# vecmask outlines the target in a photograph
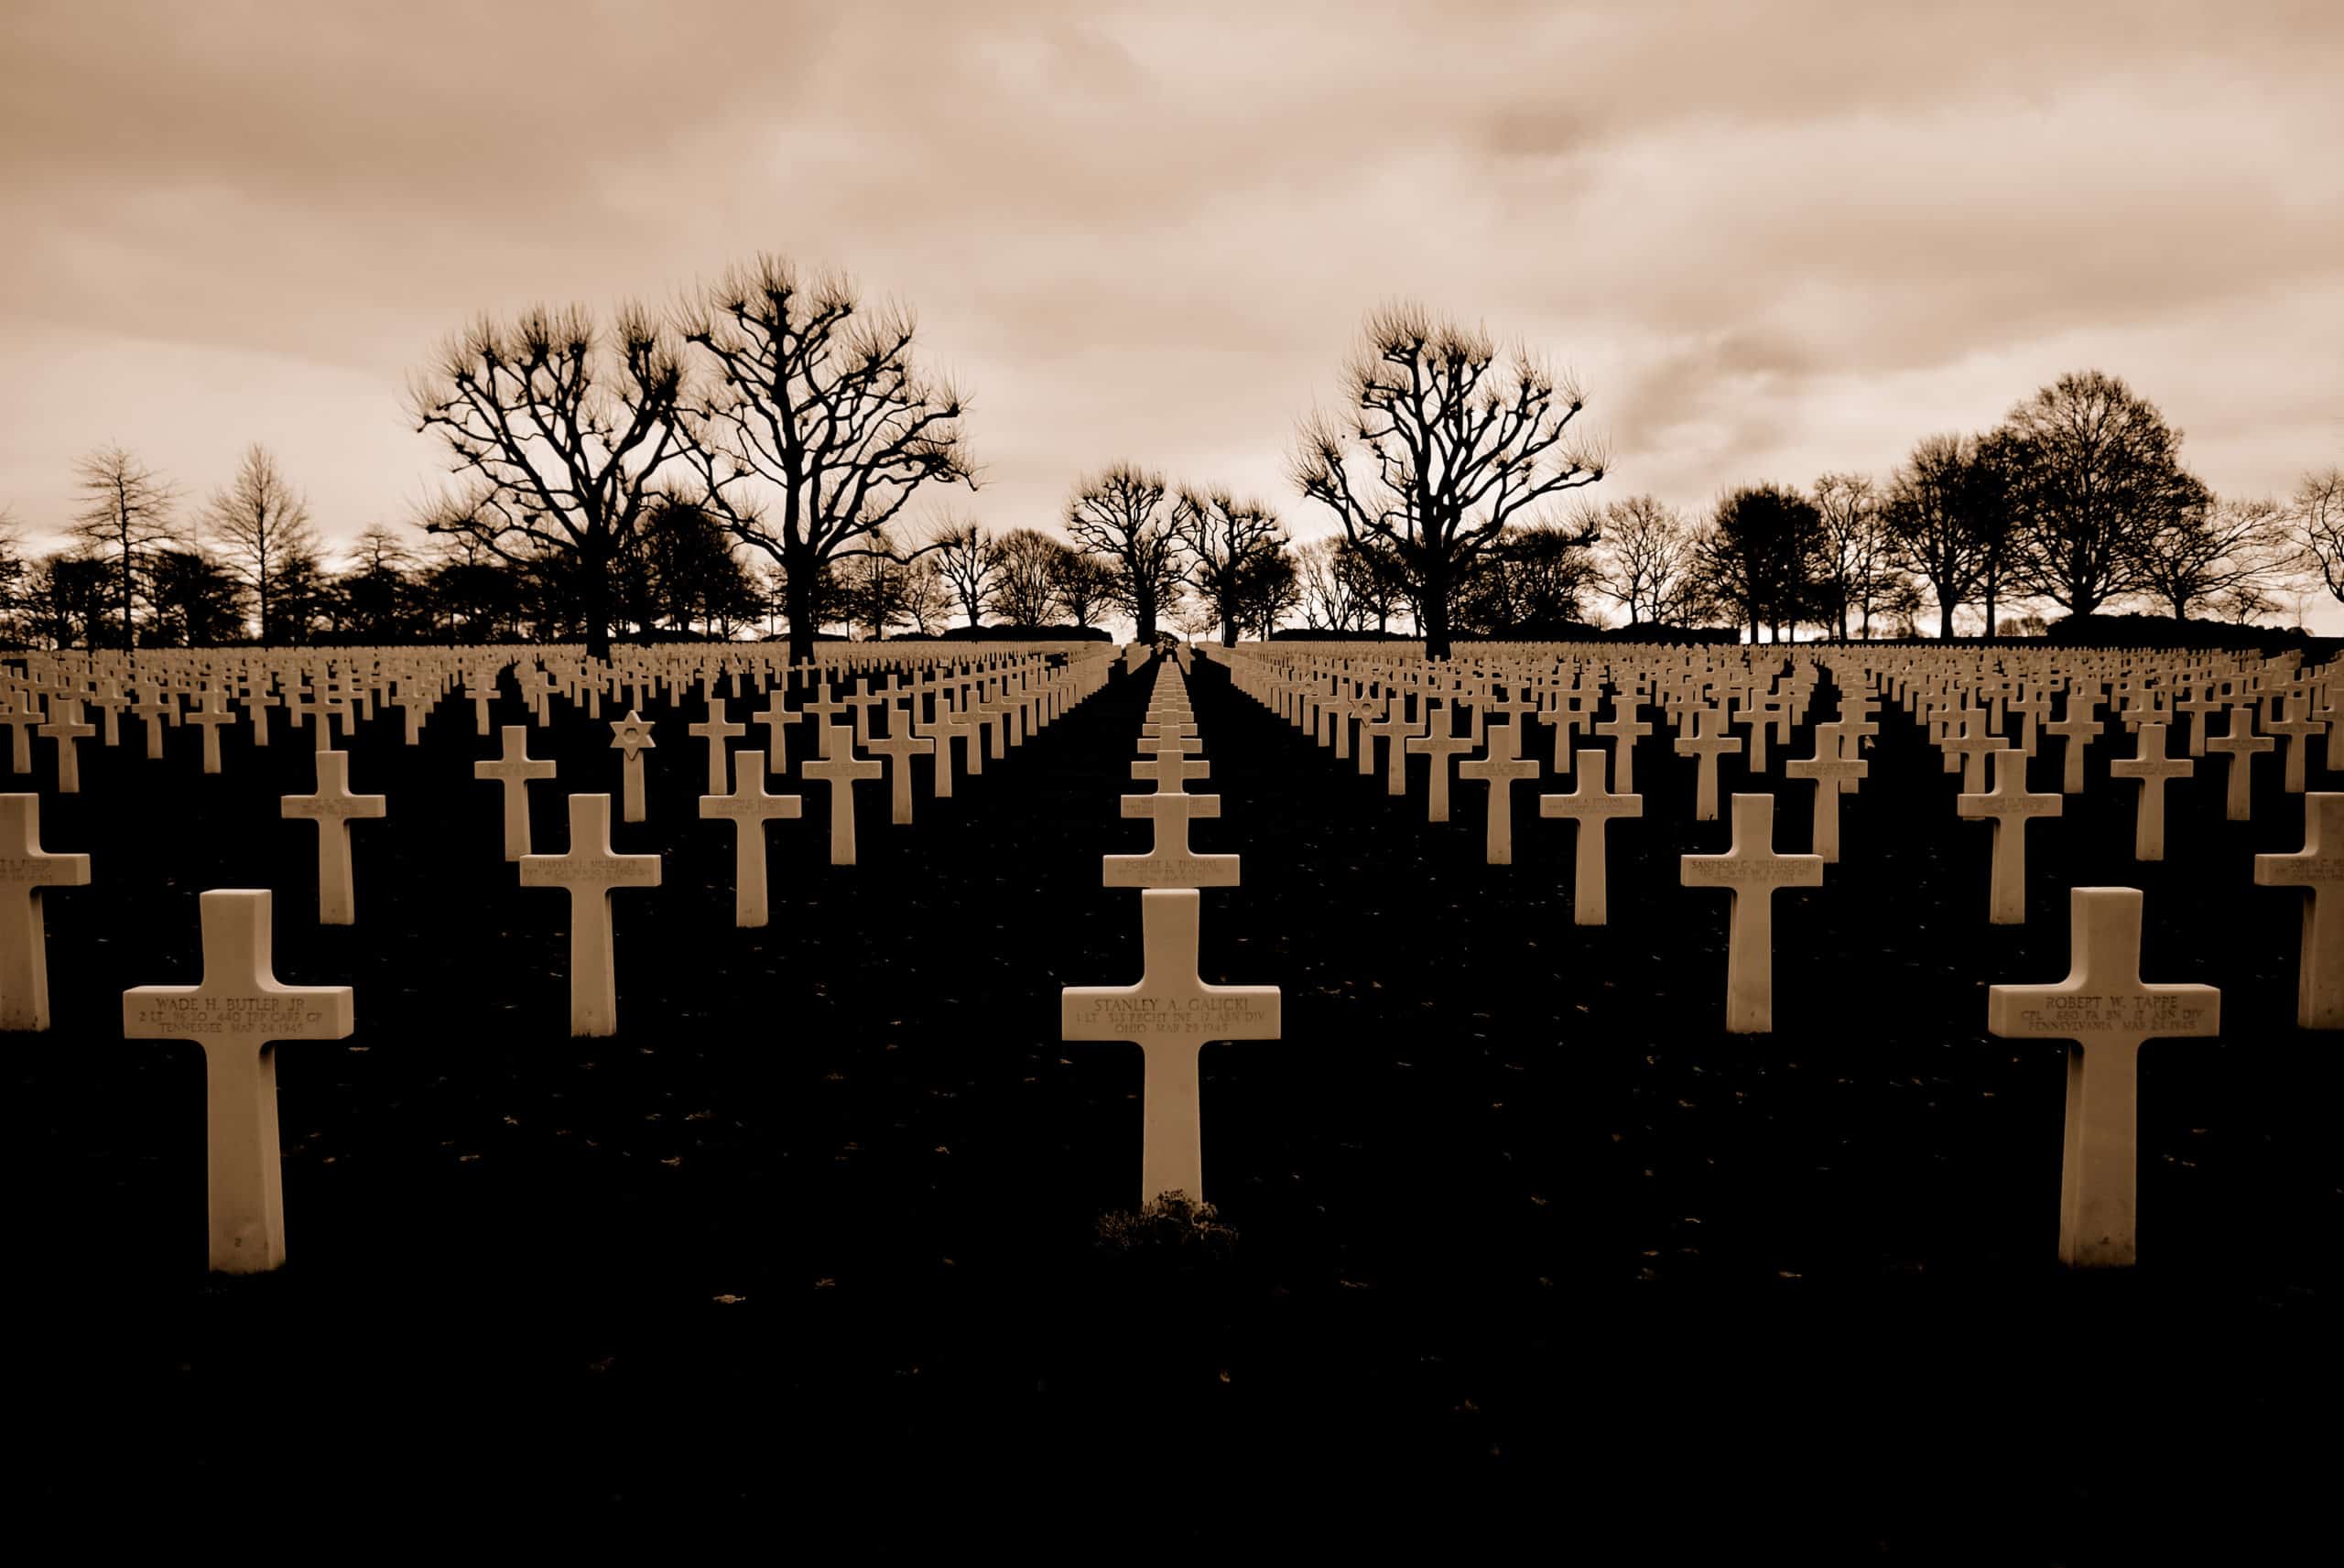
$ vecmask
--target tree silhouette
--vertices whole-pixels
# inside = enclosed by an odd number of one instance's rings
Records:
[[[830,563],[871,553],[874,535],[892,521],[924,484],[977,483],[960,427],[965,400],[950,384],[923,378],[911,363],[916,322],[909,311],[893,307],[862,314],[851,283],[835,276],[803,285],[790,262],[763,254],[749,265],[730,271],[684,312],[683,332],[714,364],[717,385],[690,409],[695,457],[705,481],[708,506],[740,540],[764,552],[782,569],[792,663],[809,657],[815,625],[812,589]]]
[[[1315,416],[1305,425],[1292,476],[1304,495],[1333,510],[1354,542],[1377,541],[1391,546],[1412,584],[1428,658],[1449,656],[1452,592],[1463,572],[1529,507],[1601,479],[1601,456],[1568,441],[1583,400],[1575,384],[1557,380],[1524,350],[1516,350],[1505,374],[1492,374],[1497,351],[1485,333],[1434,322],[1415,304],[1403,304],[1373,312],[1344,378],[1345,424]],[[1359,448],[1364,472],[1354,475],[1347,465],[1347,448]]]
[[[957,598],[971,629],[980,625],[985,607],[990,603],[1002,568],[998,541],[982,531],[973,521],[945,524],[936,535],[933,558],[939,576]]]
[[[2016,529],[2017,553],[2026,588],[2081,617],[2146,586],[2145,570],[2156,536],[2208,499],[2204,486],[2177,465],[2178,433],[2119,378],[2092,371],[2066,374],[2012,409],[1988,452],[2007,495]]]
[[[1204,491],[1182,487],[1172,513],[1171,528],[1188,557],[1187,577],[1220,620],[1222,644],[1234,647],[1245,614],[1248,575],[1262,558],[1279,556],[1287,539],[1274,513],[1256,501],[1239,502],[1225,489]]]
[[[1076,546],[1113,563],[1112,601],[1134,619],[1135,642],[1153,643],[1159,613],[1178,598],[1183,585],[1183,564],[1178,538],[1161,509],[1167,492],[1165,478],[1126,463],[1114,465],[1081,481],[1067,510],[1068,533]]]
[[[411,382],[408,400],[419,430],[441,436],[472,487],[427,511],[423,526],[432,534],[469,534],[501,558],[565,586],[591,658],[609,657],[613,579],[657,494],[652,482],[688,443],[678,415],[686,384],[683,360],[666,333],[637,306],[622,307],[607,338],[582,308],[529,310],[507,327],[482,319],[446,344],[435,367]]]
[[[1030,528],[1019,528],[1001,536],[998,542],[999,570],[994,581],[991,609],[1013,626],[1036,626],[1047,623],[1055,599],[1054,583],[1058,558],[1068,547],[1056,539]]]
[[[83,502],[70,531],[96,558],[111,557],[113,607],[118,618],[120,645],[126,650],[136,645],[135,610],[142,581],[152,569],[156,550],[176,538],[169,522],[179,491],[116,444],[89,453],[77,463],[77,490]],[[99,627],[93,622],[86,630],[92,648],[99,639]]]
[[[255,605],[258,639],[263,646],[273,645],[280,638],[275,612],[278,580],[295,557],[316,554],[318,542],[305,499],[292,490],[271,454],[257,442],[248,448],[232,481],[214,492],[204,511],[205,530],[227,567],[242,581]]]
[[[1713,523],[1700,541],[1702,571],[1716,596],[1738,607],[1753,643],[1763,627],[1771,628],[1774,641],[1782,642],[1786,624],[1793,632],[1809,607],[1812,566],[1822,535],[1821,517],[1815,504],[1794,489],[1772,483],[1738,488],[1720,500]]]
[[[2330,466],[2328,470],[2305,473],[2285,507],[2284,523],[2296,551],[2301,569],[2316,572],[2332,596],[2344,602],[2344,468]]]
[[[2149,538],[2140,566],[2142,587],[2165,602],[2176,620],[2187,620],[2191,605],[2218,600],[2257,614],[2271,607],[2266,594],[2284,570],[2291,556],[2284,508],[2271,499],[2223,498],[2188,508]]]
[[[1940,638],[1952,637],[1955,612],[1975,591],[1981,568],[1980,536],[1970,519],[1979,491],[1974,476],[1975,441],[1950,434],[1924,438],[1892,478],[1881,514],[1897,562],[1927,581],[1939,609]]]
[[[1596,580],[1600,590],[1622,607],[1631,627],[1648,622],[1680,625],[1689,621],[1698,592],[1699,561],[1695,531],[1680,514],[1647,493],[1615,501],[1603,507],[1598,518],[1582,524],[1582,532],[1601,532],[1604,568]]]

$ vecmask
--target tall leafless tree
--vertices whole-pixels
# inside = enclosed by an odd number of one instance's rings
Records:
[[[998,541],[971,521],[946,524],[935,535],[933,558],[940,577],[959,600],[971,628],[979,626],[1002,568]]]
[[[2344,468],[2331,466],[2324,470],[2305,473],[2285,508],[2285,523],[2298,553],[2299,569],[2317,573],[2331,595],[2344,602]]]
[[[1114,465],[1081,481],[1066,514],[1069,535],[1076,546],[1114,563],[1114,602],[1134,619],[1136,642],[1153,643],[1158,616],[1181,593],[1184,565],[1177,535],[1161,509],[1167,491],[1164,476],[1126,463]]]
[[[1923,438],[1892,478],[1883,503],[1883,514],[1897,564],[1927,581],[1939,609],[1939,637],[1952,637],[1955,611],[1975,593],[1980,567],[1978,535],[1969,520],[1976,494],[1974,476],[1975,442],[1958,435],[1943,434]]]
[[[410,384],[410,406],[421,432],[438,432],[456,458],[453,471],[470,480],[470,489],[426,512],[426,532],[471,534],[502,559],[516,566],[554,563],[574,571],[589,656],[608,658],[616,568],[630,555],[647,512],[661,500],[653,481],[689,444],[679,416],[687,384],[683,360],[671,339],[644,309],[629,304],[618,311],[610,335],[601,331],[587,310],[533,308],[507,326],[483,319],[449,341],[435,366]]]
[[[1991,439],[1991,463],[2011,509],[2024,588],[2082,616],[2146,587],[2143,572],[2155,536],[2208,499],[2204,485],[2178,466],[2179,432],[2169,427],[2157,409],[2116,377],[2090,371],[2066,374],[2014,407]]]
[[[1865,579],[1878,569],[1886,548],[1880,514],[1882,497],[1871,475],[1828,471],[1815,481],[1812,497],[1821,520],[1813,581],[1819,602],[1818,609],[1830,617],[1838,638],[1848,637],[1850,611],[1863,602]]]
[[[1116,587],[1120,574],[1109,561],[1070,546],[1051,558],[1050,585],[1053,600],[1077,628],[1090,629],[1103,611],[1117,605]]]
[[[320,543],[304,498],[291,489],[271,454],[258,442],[248,447],[233,480],[212,493],[203,514],[204,530],[224,563],[254,597],[259,641],[265,646],[275,644],[278,631],[273,612],[277,584],[294,560],[316,555]]]
[[[72,521],[70,532],[100,559],[110,559],[114,606],[120,622],[121,644],[125,650],[135,645],[135,611],[142,580],[152,571],[157,548],[176,541],[171,516],[180,491],[116,444],[86,454],[77,464],[77,491],[83,503]]]
[[[1297,577],[1306,627],[1315,630],[1343,632],[1363,631],[1368,618],[1368,609],[1358,590],[1362,573],[1358,557],[1345,538],[1337,534],[1315,540],[1296,549]]]
[[[792,663],[810,657],[814,624],[810,602],[801,599],[829,563],[871,553],[874,535],[895,519],[923,485],[978,482],[960,427],[965,399],[947,383],[925,377],[912,364],[916,318],[897,306],[865,311],[848,280],[834,276],[803,282],[791,262],[762,254],[750,264],[729,271],[682,313],[683,334],[714,364],[715,386],[691,407],[690,420],[711,511],[743,542],[764,552],[784,569]],[[900,556],[904,560],[937,546],[933,541]]]
[[[1172,511],[1171,525],[1188,558],[1187,577],[1220,618],[1221,640],[1226,646],[1235,646],[1240,625],[1246,621],[1249,576],[1262,560],[1277,556],[1287,538],[1275,514],[1257,501],[1238,502],[1226,489],[1199,490],[1183,486]]]
[[[1037,626],[1048,622],[1055,601],[1055,582],[1058,557],[1068,549],[1062,542],[1031,528],[1018,528],[1001,536],[998,542],[999,569],[994,583],[991,606],[995,613],[1014,626]]]
[[[1513,352],[1507,372],[1493,374],[1497,351],[1485,332],[1432,320],[1418,306],[1405,304],[1380,309],[1367,320],[1363,344],[1344,374],[1344,422],[1314,416],[1305,426],[1292,476],[1304,495],[1333,510],[1353,541],[1379,541],[1392,547],[1414,585],[1428,658],[1449,655],[1452,594],[1469,568],[1496,543],[1509,522],[1531,522],[1525,511],[1602,477],[1602,456],[1574,439],[1570,427],[1584,406],[1580,390],[1568,379],[1557,380],[1523,348]],[[1351,471],[1347,448],[1359,448],[1363,472]]]
[[[2142,589],[2165,601],[2176,620],[2187,619],[2191,606],[2216,600],[2263,613],[2273,604],[2267,595],[2285,571],[2291,554],[2285,509],[2273,499],[2221,498],[2188,509],[2156,532],[2146,543],[2139,568]]]
[[[1647,622],[1683,623],[1697,595],[1698,560],[1695,529],[1681,514],[1647,493],[1610,503],[1595,517],[1582,517],[1579,530],[1601,536],[1602,572],[1598,580],[1601,592],[1623,607],[1631,627]]]

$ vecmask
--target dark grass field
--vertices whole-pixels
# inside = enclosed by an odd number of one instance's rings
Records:
[[[495,1507],[663,1522],[744,1509],[844,1548],[1009,1539],[1085,1556],[1197,1545],[1431,1546],[1455,1558],[1559,1549],[2078,1563],[2214,1527],[2231,1548],[2284,1526],[2317,1473],[2302,1432],[2332,1433],[2344,1188],[2339,1045],[2293,1030],[2297,895],[2251,885],[2252,855],[2300,845],[2302,810],[2261,758],[2253,823],[2222,822],[2219,762],[2170,789],[2167,863],[2132,861],[2132,788],[2105,775],[2130,737],[2092,747],[2087,794],[2030,829],[2030,923],[1987,925],[1988,827],[1955,816],[1958,779],[1893,705],[1823,889],[1776,894],[1776,1033],[1723,1033],[1725,894],[1680,888],[1677,857],[1725,849],[1730,822],[1691,822],[1693,769],[1656,733],[1637,757],[1645,816],[1612,826],[1611,925],[1569,923],[1571,831],[1515,786],[1515,865],[1482,864],[1482,784],[1458,783],[1451,823],[1424,822],[1422,768],[1398,801],[1199,665],[1190,689],[1223,816],[1191,829],[1199,851],[1240,853],[1244,884],[1203,894],[1204,978],[1284,988],[1286,1039],[1205,1050],[1207,1194],[1240,1237],[1224,1256],[1115,1255],[1093,1244],[1098,1217],[1137,1199],[1139,1049],[1058,1042],[1058,988],[1138,977],[1137,894],[1098,887],[1100,854],[1145,848],[1149,827],[1116,816],[1151,676],[1123,676],[939,803],[920,782],[915,827],[890,826],[883,786],[858,792],[860,866],[827,865],[826,788],[771,833],[772,928],[732,926],[732,825],[699,820],[698,699],[655,710],[648,823],[613,826],[618,849],[665,854],[665,885],[615,897],[620,1035],[567,1037],[566,893],[517,887],[469,704],[449,702],[408,749],[394,710],[362,728],[352,787],[389,796],[389,818],[354,826],[358,925],[315,925],[311,826],[279,819],[277,797],[309,787],[307,733],[230,739],[223,777],[201,776],[195,734],[172,730],[167,761],[83,743],[83,795],[55,795],[50,741],[35,742],[46,848],[91,852],[92,885],[48,894],[53,1032],[12,1038],[11,1176],[31,1226],[19,1382],[87,1440],[52,1444],[55,1495],[206,1497],[264,1461],[278,1507],[390,1515]],[[2143,1054],[2141,1268],[2098,1278],[2055,1268],[2062,1054],[1985,1036],[1985,986],[2064,976],[2069,885],[2146,889],[2145,978],[2223,988],[2220,1040],[2151,1042]],[[279,1048],[289,1267],[266,1279],[205,1275],[201,1052],[119,1038],[122,989],[196,980],[201,890],[274,887],[279,978],[355,987],[356,1035]],[[532,788],[537,849],[564,846],[563,794],[618,789],[608,725],[567,714],[531,742],[561,773]],[[1810,785],[1780,781],[1776,846],[1805,849]],[[2033,787],[2056,788],[2060,741],[2046,738]]]

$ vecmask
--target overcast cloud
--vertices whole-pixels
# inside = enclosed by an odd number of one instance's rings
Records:
[[[986,484],[958,509],[998,528],[1054,521],[1078,475],[1124,459],[1271,501],[1303,536],[1325,531],[1283,478],[1298,418],[1328,403],[1368,309],[1412,297],[1576,370],[1613,461],[1601,495],[1649,492],[1688,509],[1739,483],[1888,470],[1929,432],[1981,429],[2059,372],[2096,366],[2123,377],[2185,431],[2184,460],[2220,493],[2284,493],[2302,471],[2344,460],[2344,5],[2323,4],[1516,4],[1178,5],[635,4],[6,3],[0,41],[0,501],[38,541],[71,516],[73,459],[117,439],[200,498],[255,439],[275,450],[334,540],[407,515],[445,472],[439,450],[405,422],[400,390],[452,328],[537,302],[657,303],[765,249],[917,308],[927,361],[962,385]]]

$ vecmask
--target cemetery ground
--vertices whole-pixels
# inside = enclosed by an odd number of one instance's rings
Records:
[[[92,854],[92,882],[47,898],[53,1031],[9,1037],[20,1232],[21,1375],[99,1434],[50,1454],[61,1487],[125,1503],[207,1491],[257,1466],[282,1509],[526,1507],[581,1517],[751,1502],[785,1510],[788,1539],[863,1542],[1010,1524],[1034,1543],[1436,1541],[1482,1557],[1515,1540],[1661,1552],[1693,1539],[1919,1557],[1961,1539],[2011,1561],[2069,1561],[2208,1519],[2237,1550],[2321,1485],[2305,1434],[2331,1431],[2344,1223],[2343,1052],[2294,1027],[2298,896],[2252,885],[2252,855],[2301,845],[2303,807],[2263,758],[2251,823],[2225,822],[2218,762],[2170,787],[2167,861],[2132,860],[2132,789],[2106,776],[2122,730],[2089,748],[2087,794],[2028,829],[2026,925],[1987,925],[1988,827],[1955,816],[1959,780],[1893,701],[1823,888],[1775,894],[1775,1033],[1724,1033],[1725,896],[1678,886],[1678,855],[1722,850],[1731,820],[1692,821],[1693,765],[1656,733],[1637,749],[1644,816],[1611,827],[1610,925],[1570,923],[1572,825],[1536,815],[1552,776],[1514,792],[1515,863],[1482,863],[1483,785],[1458,782],[1451,822],[1425,822],[1423,757],[1399,800],[1198,664],[1188,686],[1221,815],[1191,829],[1199,853],[1239,853],[1243,885],[1203,892],[1203,978],[1284,988],[1284,1039],[1203,1052],[1206,1194],[1236,1239],[1124,1250],[1100,1244],[1101,1216],[1132,1207],[1140,1139],[1140,1049],[1059,1041],[1059,989],[1138,977],[1138,896],[1100,885],[1100,855],[1145,848],[1149,825],[1116,816],[1153,672],[1122,676],[939,802],[920,768],[915,825],[889,825],[884,786],[858,792],[859,865],[828,864],[824,788],[769,833],[774,925],[733,927],[732,825],[701,820],[698,697],[655,708],[647,822],[612,827],[619,851],[667,855],[663,886],[614,896],[619,1033],[567,1034],[568,898],[516,885],[469,702],[442,703],[412,749],[383,711],[349,745],[352,788],[389,797],[387,818],[353,824],[357,924],[317,925],[313,827],[279,818],[278,797],[310,788],[307,731],[229,735],[222,775],[200,774],[194,730],[81,749],[82,793],[42,795],[44,844]],[[2220,1039],[2152,1041],[2142,1053],[2139,1268],[2069,1274],[2056,1267],[2064,1047],[1986,1036],[1986,986],[2063,976],[2071,885],[2145,889],[2144,976],[2222,988]],[[206,1276],[201,1054],[121,1036],[123,989],[197,979],[199,892],[272,887],[278,978],[355,988],[354,1035],[278,1046],[289,1264],[273,1276]],[[538,850],[565,844],[564,795],[618,788],[609,728],[561,705],[530,746],[560,772],[530,793]],[[1774,763],[1777,849],[1806,849],[1809,792]],[[2062,741],[2046,735],[2030,779],[2056,790]],[[938,1500],[982,1474],[988,1502]],[[526,721],[508,679],[495,722]],[[1277,1497],[1282,1529],[1238,1503]]]

